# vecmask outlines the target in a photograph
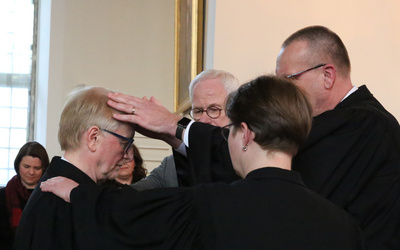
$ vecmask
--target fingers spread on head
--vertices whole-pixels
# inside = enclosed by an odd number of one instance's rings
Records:
[[[108,94],[108,97],[116,102],[122,103],[120,102],[124,103],[128,102],[131,96],[121,93],[117,92],[112,92]]]
[[[115,106],[110,105],[114,103],[117,104],[130,105],[130,109],[127,113],[130,113],[132,109],[131,108],[133,106],[135,107],[139,105],[141,101],[141,99],[136,97],[120,93],[110,93],[108,94],[109,100],[109,105],[113,107]]]
[[[137,114],[137,112],[136,110],[134,115],[130,114],[125,115],[123,114],[113,114],[113,118],[119,121],[126,122],[134,124],[139,124],[140,120],[140,118]]]
[[[111,100],[108,100],[107,103],[109,106],[113,108],[122,112],[128,113],[128,114],[132,113],[133,110],[132,109],[133,105],[129,104],[118,103]]]

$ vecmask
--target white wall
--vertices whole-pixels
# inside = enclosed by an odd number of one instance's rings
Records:
[[[156,96],[168,109],[173,110],[174,0],[41,0],[51,2],[51,19],[49,60],[47,121],[42,127],[47,127],[46,136],[46,146],[50,156],[61,154],[57,139],[58,121],[67,93],[79,84],[96,85],[138,96]],[[274,72],[276,58],[283,40],[295,31],[305,26],[318,24],[327,26],[339,34],[347,46],[351,58],[353,83],[357,85],[366,84],[387,109],[400,119],[400,109],[397,96],[400,90],[396,75],[400,68],[400,18],[396,16],[400,9],[400,1],[396,0],[375,1],[369,0],[339,0],[335,1],[319,0],[298,1],[292,0],[207,0],[209,10],[206,47],[206,68],[224,69],[236,75],[243,83],[261,74]],[[169,147],[163,143],[138,136],[136,140],[151,170],[162,158],[170,153]]]
[[[276,59],[282,42],[291,34],[301,28],[311,25],[324,25],[336,32],[342,39],[347,47],[352,65],[352,81],[357,87],[365,83],[371,91],[386,108],[400,120],[400,104],[399,100],[400,86],[397,76],[400,71],[400,18],[398,14],[400,10],[400,1],[396,0],[375,1],[369,0],[339,0],[335,1],[321,0],[309,0],[305,1],[287,0],[208,0],[216,5],[215,10],[215,24],[213,64],[214,68],[227,70],[237,76],[241,82],[245,82],[261,74],[274,73]]]
[[[66,100],[67,93],[80,84],[101,86],[112,90],[131,94],[140,97],[153,95],[163,103],[168,109],[173,110],[174,36],[174,0],[56,0],[51,3],[50,51],[49,62],[48,95],[46,146],[50,156],[60,155],[61,151],[57,139],[59,115]],[[170,149],[165,143],[147,139],[138,135],[135,140],[135,144],[141,147],[142,156],[147,159],[146,164],[150,169],[158,165],[161,159],[170,153]]]

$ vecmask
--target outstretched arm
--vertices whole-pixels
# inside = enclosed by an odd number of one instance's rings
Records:
[[[63,199],[67,202],[70,203],[70,194],[72,190],[73,189],[79,185],[79,184],[72,180],[64,177],[58,176],[59,177],[54,177],[49,179],[45,181],[40,184],[40,187],[43,192],[51,192],[57,196]]]
[[[177,123],[182,117],[179,115],[172,113],[166,108],[155,98],[151,96],[150,100],[145,97],[144,98],[140,98],[120,93],[108,93],[109,100],[108,105],[127,114],[114,114],[114,118],[121,121],[136,124],[140,126],[135,129],[140,133],[149,137],[162,140],[168,143],[174,148],[178,148],[181,143],[181,141],[175,137],[176,127],[177,129]]]

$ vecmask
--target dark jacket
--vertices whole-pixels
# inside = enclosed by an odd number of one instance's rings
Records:
[[[315,117],[309,137],[293,160],[292,169],[300,173],[307,187],[348,211],[355,218],[364,234],[369,249],[400,249],[400,126],[394,117],[382,107],[365,86],[361,86],[358,90],[353,93],[332,110]],[[188,155],[193,157],[190,171],[194,172],[195,177],[190,181],[194,184],[222,181],[230,182],[235,176],[232,166],[228,167],[229,152],[218,128],[205,124],[195,123],[190,127]]]
[[[9,214],[7,209],[6,200],[6,196],[5,187],[4,187],[0,189],[0,250],[5,250],[12,249],[12,244],[14,239],[14,235],[12,232],[9,220]]]
[[[15,249],[35,249],[39,250],[54,249],[98,249],[101,245],[101,238],[94,235],[96,230],[84,226],[76,226],[74,219],[79,220],[84,224],[86,220],[91,220],[92,214],[86,214],[85,217],[73,217],[72,212],[71,205],[65,202],[51,193],[45,193],[41,191],[38,184],[28,202],[24,210],[17,230],[15,244]],[[39,183],[55,176],[62,176],[67,177],[83,185],[96,186],[96,183],[80,170],[71,164],[63,160],[59,157],[54,157],[51,162],[46,172],[42,177]]]
[[[103,249],[297,249],[321,249],[328,250],[347,249],[365,249],[360,230],[348,214],[325,199],[306,188],[297,173],[277,168],[267,167],[250,172],[245,179],[229,184],[217,184],[203,185],[193,188],[175,188],[152,190],[139,192],[128,187],[118,189],[110,187],[89,187],[82,185],[72,191],[71,196],[73,215],[79,218],[84,217],[86,213],[96,214],[93,221],[89,224],[74,220],[84,226],[92,226],[100,230],[104,244]],[[88,196],[93,197],[89,201]]]

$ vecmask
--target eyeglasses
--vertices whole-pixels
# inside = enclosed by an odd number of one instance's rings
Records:
[[[212,106],[205,109],[196,108],[191,110],[190,111],[190,116],[196,121],[200,120],[203,113],[206,112],[206,113],[211,119],[215,119],[219,117],[221,114],[222,109],[218,108],[214,106]]]
[[[228,141],[228,139],[230,131],[230,127],[234,125],[233,123],[231,124],[229,124],[221,128],[221,133],[223,138],[227,141]]]
[[[325,66],[327,64],[320,64],[316,66],[302,71],[286,76],[286,78],[291,79],[295,77],[298,77],[304,73],[305,73],[312,70]]]
[[[127,141],[127,143],[124,149],[124,153],[127,153],[130,148],[132,145],[134,141],[134,139],[132,138],[128,138],[116,133],[105,129],[101,129],[101,130],[111,134],[122,140]]]

